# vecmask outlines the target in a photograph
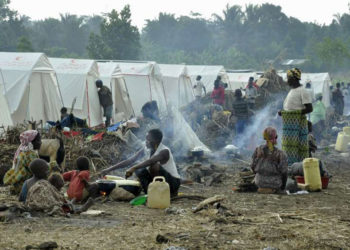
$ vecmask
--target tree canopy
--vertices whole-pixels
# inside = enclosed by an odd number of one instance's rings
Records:
[[[127,4],[121,11],[114,10],[101,16],[79,16],[67,13],[61,14],[59,19],[49,18],[42,20],[34,21],[9,8],[9,0],[0,0],[0,51],[38,51],[47,53],[49,56],[103,59],[130,60],[150,60],[162,63],[219,64],[232,69],[252,68],[262,70],[271,63],[278,65],[284,59],[308,59],[307,63],[303,66],[306,71],[339,71],[346,70],[350,62],[350,13],[336,14],[331,24],[327,25],[322,25],[315,23],[303,22],[293,17],[289,17],[283,12],[281,7],[271,4],[254,5],[250,4],[243,7],[236,5],[227,5],[221,13],[214,13],[210,19],[203,18],[200,13],[192,13],[187,16],[176,16],[170,13],[159,13],[158,17],[147,21],[141,32],[132,23],[132,17],[130,8]]]

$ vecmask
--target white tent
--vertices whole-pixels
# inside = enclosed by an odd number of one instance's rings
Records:
[[[302,73],[301,78],[301,84],[306,85],[306,83],[310,81],[311,85],[311,87],[314,91],[315,96],[316,95],[321,93],[323,97],[322,100],[326,107],[330,107],[330,89],[331,81],[330,77],[328,73]]]
[[[30,120],[32,119],[37,121],[41,120],[45,121],[52,120],[58,120],[60,116],[59,111],[62,106],[55,73],[47,57],[42,53],[22,53],[0,52],[0,67],[2,70],[5,94],[11,115],[12,121],[14,124],[21,123],[25,120]]]
[[[11,126],[13,125],[10,111],[8,105],[7,100],[5,94],[4,87],[4,83],[1,68],[0,70],[0,110],[0,126]]]
[[[232,73],[227,73],[228,77],[229,77],[230,85],[233,90],[242,88],[245,89],[248,83],[250,77],[254,77],[254,81],[255,80],[259,77],[258,76],[255,72],[236,72]]]
[[[190,75],[193,85],[196,81],[196,77],[199,75],[203,76],[202,77],[201,81],[202,81],[207,90],[207,92],[211,91],[214,87],[214,81],[216,80],[217,76],[221,76],[222,83],[223,82],[228,84],[228,89],[233,89],[230,85],[228,76],[223,66],[216,66],[196,65],[187,65],[188,73]]]
[[[316,95],[321,93],[323,97],[322,100],[326,107],[330,107],[330,97],[331,93],[330,92],[331,81],[330,77],[328,73],[303,73],[302,71],[301,78],[302,78],[300,82],[302,83],[305,88],[306,83],[310,81],[311,83],[311,87],[314,91],[315,96]],[[283,74],[278,74],[286,81],[287,81],[287,77],[286,73],[281,73]]]
[[[122,76],[120,67],[117,63],[113,62],[98,62],[98,67],[100,78],[103,82],[103,84],[111,89],[113,96],[114,107],[113,108],[114,112],[113,113],[113,119],[115,122],[126,119],[129,119],[134,113],[124,77]]]
[[[73,102],[74,98],[76,98],[76,103],[74,107],[73,114],[78,117],[83,119],[87,119],[89,127],[93,127],[103,123],[102,113],[102,109],[99,101],[98,92],[95,82],[99,77],[97,63],[93,60],[75,59],[53,58],[49,58],[50,61],[56,72],[64,106],[69,109]]]
[[[191,102],[194,100],[194,94],[190,76],[188,74],[187,68],[185,65],[163,64],[159,64],[160,69],[163,77],[165,93],[167,101],[173,105],[173,106],[178,108]]]
[[[165,98],[162,76],[158,65],[154,62],[125,62],[121,61],[116,63],[118,63],[121,69],[124,78],[126,82],[127,87],[133,107],[135,114],[138,115],[141,113],[141,109],[144,104],[149,101],[153,100],[157,101],[158,106],[161,111],[166,111],[167,105],[166,96]]]

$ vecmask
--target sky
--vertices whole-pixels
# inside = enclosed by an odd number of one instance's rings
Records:
[[[62,0],[11,0],[10,7],[18,11],[20,14],[29,16],[33,21],[50,17],[58,18],[60,13],[67,13],[81,15],[91,15],[109,12],[113,9],[121,10],[126,4],[130,4],[132,15],[132,23],[140,29],[144,26],[146,19],[153,19],[157,17],[160,12],[172,13],[177,16],[184,15],[189,15],[191,11],[200,13],[206,18],[211,18],[213,13],[221,14],[227,4],[232,5],[261,4],[266,2],[282,6],[282,11],[288,16],[296,17],[302,21],[315,22],[319,24],[327,24],[331,23],[334,14],[350,13],[348,4],[350,0],[230,0],[150,0]]]

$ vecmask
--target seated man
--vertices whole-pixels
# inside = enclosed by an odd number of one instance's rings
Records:
[[[286,184],[287,180],[288,167],[287,158],[284,152],[275,147],[277,143],[277,130],[271,127],[265,129],[263,134],[267,144],[257,147],[252,157],[253,159],[251,166],[252,171],[256,174],[255,177],[255,182],[258,187],[258,192],[263,193],[276,193],[280,191],[285,189]]]
[[[148,185],[152,182],[154,177],[159,176],[165,177],[166,181],[170,187],[170,191],[172,196],[176,196],[178,192],[180,185],[180,178],[170,149],[162,144],[162,140],[163,136],[161,131],[158,129],[153,129],[148,132],[146,139],[146,147],[151,150],[149,159],[143,161],[137,164],[130,168],[126,172],[126,179],[133,175],[134,171],[138,178],[145,193],[147,193]],[[122,168],[132,164],[145,155],[145,149],[141,149],[132,157],[122,162],[103,171],[102,172],[102,176],[113,170],[118,168]]]

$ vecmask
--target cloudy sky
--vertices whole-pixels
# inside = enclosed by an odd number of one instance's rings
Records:
[[[227,4],[233,5],[236,4],[244,6],[249,3],[256,4],[261,4],[267,2],[282,6],[282,11],[288,15],[295,17],[303,21],[316,22],[320,24],[329,24],[332,20],[334,14],[349,12],[349,8],[348,4],[350,0],[257,0],[180,0],[11,0],[11,7],[19,11],[20,13],[28,16],[35,20],[51,17],[58,17],[60,13],[66,13],[82,15],[86,15],[99,14],[107,12],[114,8],[120,10],[128,3],[131,7],[133,23],[141,29],[145,23],[145,19],[152,19],[158,16],[159,12],[173,13],[177,15],[188,15],[191,11],[201,13],[205,18],[210,18],[213,13],[221,13]]]

